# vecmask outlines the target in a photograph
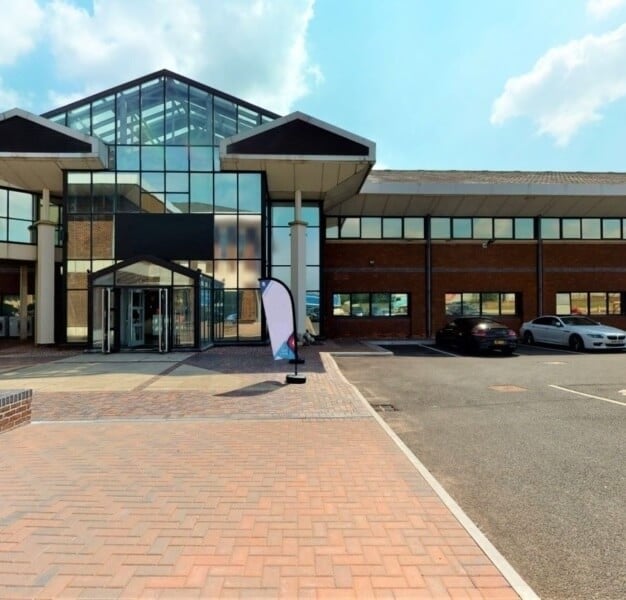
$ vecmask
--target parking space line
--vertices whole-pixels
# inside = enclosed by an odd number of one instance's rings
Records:
[[[586,397],[603,401],[623,406],[626,406],[626,402],[622,402],[611,399],[573,390],[556,385],[550,384],[550,387],[563,391],[568,392]]]

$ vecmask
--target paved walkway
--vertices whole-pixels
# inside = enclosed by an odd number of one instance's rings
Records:
[[[298,370],[308,378],[305,385],[285,385],[285,375],[294,369],[283,361],[273,361],[269,347],[218,348],[199,354],[101,355],[0,350],[0,389],[33,388],[33,424],[0,434],[0,598],[475,598],[492,599],[535,598],[532,591],[406,450],[338,370],[329,352],[371,350],[329,343],[300,350],[306,361]]]

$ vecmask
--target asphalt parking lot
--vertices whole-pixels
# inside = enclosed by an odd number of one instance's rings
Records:
[[[385,345],[394,355],[338,357],[337,362],[345,376],[356,386],[419,459],[543,599],[621,599],[626,597],[626,473],[624,466],[626,433],[626,353],[574,353],[556,348],[522,345],[511,358],[496,354],[463,356],[425,344]]]

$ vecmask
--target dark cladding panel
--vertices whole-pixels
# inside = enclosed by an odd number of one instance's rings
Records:
[[[228,153],[235,154],[300,155],[319,156],[366,156],[370,153],[368,147],[345,137],[299,119],[294,120],[229,145],[227,149]]]
[[[29,153],[50,153],[54,154],[73,153],[88,153],[92,151],[91,144],[79,140],[19,116],[12,116],[0,122],[0,152]]]
[[[213,214],[184,214],[180,215],[129,213],[115,215],[115,254],[117,259],[126,259],[141,255],[152,255],[166,260],[213,259]]]

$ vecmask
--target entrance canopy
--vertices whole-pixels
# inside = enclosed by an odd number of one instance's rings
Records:
[[[98,139],[81,133],[20,109],[16,108],[0,114],[0,179],[13,186],[35,192],[47,189],[54,195],[63,195],[63,171],[68,170],[97,170],[106,169],[108,165],[108,152],[106,144]]]
[[[358,192],[375,162],[375,143],[340,129],[300,112],[296,112],[221,141],[220,149],[220,161],[222,170],[251,171],[266,171],[268,191],[273,200],[293,200],[296,191],[300,191],[304,200],[323,200],[325,208],[352,196]]]

